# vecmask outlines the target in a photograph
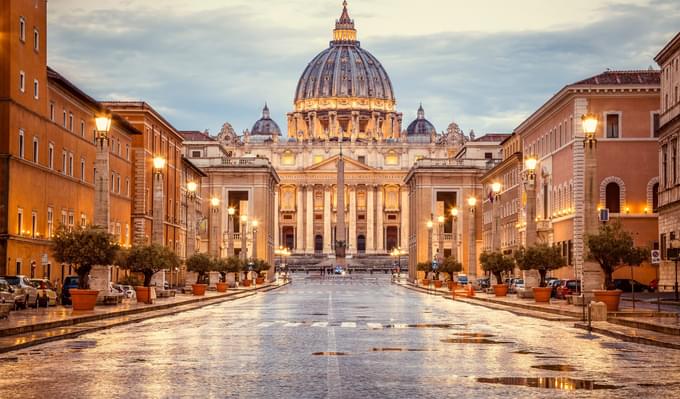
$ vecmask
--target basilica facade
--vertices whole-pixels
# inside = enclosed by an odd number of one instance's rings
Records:
[[[345,162],[345,179],[346,251],[349,256],[386,255],[396,247],[409,248],[410,198],[405,179],[411,168],[421,160],[452,159],[465,153],[464,149],[477,142],[472,131],[467,137],[455,123],[451,123],[445,132],[439,133],[427,118],[421,104],[415,118],[404,127],[392,83],[385,69],[378,59],[360,45],[354,23],[344,2],[341,16],[336,22],[330,45],[311,60],[304,69],[295,90],[292,111],[287,114],[287,130],[282,130],[265,103],[261,118],[239,136],[229,123],[225,123],[217,136],[199,132],[184,132],[185,155],[198,166],[214,165],[217,159],[229,160],[225,165],[240,159],[243,166],[255,160],[268,160],[279,180],[274,193],[274,217],[271,237],[266,238],[273,248],[288,247],[294,255],[333,255],[337,218],[337,160],[341,153]],[[212,186],[209,179],[204,185],[208,191],[204,196],[216,196],[222,199],[224,209],[233,208],[232,214],[238,220],[241,215],[257,215],[248,199],[254,192],[239,183],[229,184],[228,180]],[[423,214],[430,215],[434,209],[456,206],[456,199],[449,199],[447,203],[421,205]],[[498,146],[488,147],[488,153],[473,152],[482,159],[498,158]],[[230,239],[236,252],[240,252],[239,240]],[[240,226],[227,228],[235,235]],[[219,224],[227,226],[231,223],[225,219]],[[228,250],[230,243],[222,246]]]

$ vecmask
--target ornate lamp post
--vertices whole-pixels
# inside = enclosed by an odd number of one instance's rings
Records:
[[[452,217],[451,252],[453,259],[457,261],[458,259],[457,254],[458,256],[458,242],[457,225],[458,209],[455,207],[451,209],[450,213]]]
[[[441,215],[437,217],[438,225],[438,262],[441,264],[444,258],[444,228],[445,216]]]
[[[233,226],[234,220],[233,220],[235,213],[235,207],[228,207],[228,222],[227,233],[228,231],[227,238],[227,246],[228,244],[227,253],[228,257],[234,256],[234,251],[233,232],[234,228]]]
[[[257,258],[257,233],[259,224],[258,220],[252,220],[251,224],[252,228],[252,258],[255,259]]]
[[[210,254],[216,257],[219,256],[218,239],[219,235],[218,230],[218,224],[220,200],[217,196],[213,196],[210,200],[210,211],[211,209],[210,225],[209,250]]]
[[[153,158],[153,223],[152,242],[160,245],[164,245],[164,211],[165,207],[164,192],[164,184],[163,173],[166,163],[166,159],[161,156],[157,156]]]
[[[187,209],[187,243],[186,250],[187,250],[186,257],[192,256],[195,251],[196,232],[196,228],[194,219],[195,215],[195,203],[197,195],[197,190],[198,186],[195,181],[189,181],[186,188],[187,190],[187,200],[188,204]]]
[[[245,214],[240,216],[241,226],[240,234],[241,236],[241,258],[245,261],[248,259],[247,254],[247,233],[246,229],[247,229],[248,218]]]
[[[492,203],[493,224],[492,231],[492,250],[496,251],[500,250],[500,219],[500,215],[498,203],[500,200],[502,186],[500,182],[494,182],[491,186],[493,194]]]
[[[470,211],[470,234],[468,256],[468,277],[469,281],[473,281],[476,277],[476,261],[477,263],[476,254],[476,206],[477,200],[474,196],[470,196],[467,201]]]
[[[525,247],[535,245],[537,237],[536,216],[536,173],[537,159],[530,155],[524,162],[523,182],[526,195],[526,212]],[[536,287],[538,283],[538,278],[537,271],[533,270],[524,270],[525,288]]]
[[[592,113],[587,113],[581,116],[583,132],[585,136],[583,142],[585,162],[585,179],[584,194],[585,198],[584,215],[584,223],[585,227],[584,236],[587,234],[594,234],[597,230],[597,206],[598,200],[597,196],[598,190],[596,179],[597,169],[597,140],[595,136],[598,124],[598,118],[596,114]],[[583,262],[584,254],[582,254],[580,261],[575,262],[576,276],[581,282],[581,290],[597,289],[599,285],[599,270],[595,267],[588,271],[594,277],[588,279],[584,278],[584,274],[586,265]],[[585,282],[589,282],[590,287],[585,287]],[[580,263],[581,267],[577,267],[577,263]],[[586,246],[581,243],[581,247]]]
[[[401,247],[395,247],[391,253],[389,254],[392,256],[396,258],[397,260],[397,279],[400,280],[400,264],[401,256],[406,255],[406,251],[402,250]]]
[[[426,225],[428,232],[428,257],[427,261],[432,263],[433,257],[433,235],[432,237],[433,231],[432,232],[434,223],[431,219],[427,221]]]
[[[102,229],[109,230],[110,208],[109,162],[108,139],[108,135],[111,125],[111,117],[106,113],[95,118],[95,122],[97,134],[97,142],[95,166],[95,203],[94,224]]]

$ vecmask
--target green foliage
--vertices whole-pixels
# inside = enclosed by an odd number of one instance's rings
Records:
[[[180,266],[180,261],[177,255],[167,247],[156,244],[135,246],[128,251],[119,254],[119,266],[129,269],[134,272],[141,273],[145,276],[143,284],[146,288],[149,286],[153,275],[159,271],[165,269],[170,269]]]
[[[419,271],[423,271],[426,273],[432,271],[432,264],[429,262],[420,262],[418,263],[417,264],[417,270]]]
[[[612,275],[616,269],[624,264],[628,264],[632,265],[641,263],[647,259],[647,254],[642,253],[643,249],[634,247],[634,242],[631,234],[623,229],[619,220],[611,223],[605,224],[600,227],[597,234],[587,235],[586,239],[589,251],[589,258],[598,262],[603,270],[605,277],[605,288],[609,289],[613,288]]]
[[[143,284],[143,282],[133,275],[129,275],[122,278],[119,282],[119,284],[124,285],[139,286]]]
[[[566,262],[558,247],[551,246],[541,243],[525,248],[520,248],[514,255],[517,266],[522,270],[538,270],[540,277],[540,281],[539,286],[544,288],[547,271],[557,269],[564,266]]]
[[[259,276],[262,272],[268,271],[270,269],[271,265],[265,261],[261,259],[252,259],[251,261],[253,264],[253,270],[257,272]]]
[[[439,271],[448,273],[453,279],[453,273],[461,272],[463,269],[463,265],[459,262],[452,256],[445,258],[439,267]]]
[[[483,270],[492,273],[495,277],[498,284],[502,284],[502,273],[512,271],[514,268],[514,263],[513,259],[498,252],[489,252],[485,251],[480,254],[479,259]]]
[[[196,272],[198,273],[197,280],[196,284],[204,282],[208,272],[215,269],[215,263],[213,258],[207,254],[203,253],[196,253],[188,258],[186,262],[188,272],[189,271]]]
[[[218,258],[214,260],[214,271],[219,272],[222,276],[222,280],[225,281],[227,273],[235,273],[239,272],[242,268],[243,261],[239,257],[235,256],[232,256],[227,258]]]
[[[119,247],[113,236],[104,230],[92,226],[71,228],[70,230],[61,225],[57,230],[52,240],[54,244],[52,250],[54,257],[58,262],[71,264],[76,267],[76,272],[79,277],[79,288],[89,288],[89,274],[93,265],[108,265],[114,262]]]

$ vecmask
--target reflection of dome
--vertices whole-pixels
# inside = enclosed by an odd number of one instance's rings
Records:
[[[424,110],[421,104],[417,113],[417,117],[414,121],[410,123],[407,129],[407,136],[427,136],[429,140],[432,134],[436,134],[436,130],[432,123],[425,119]]]
[[[353,20],[349,18],[346,1],[341,16],[336,22],[334,33],[334,40],[330,42],[330,47],[320,53],[308,64],[299,81],[296,92],[295,101],[307,99],[329,97],[351,97],[374,98],[389,100],[395,100],[391,82],[386,72],[378,60],[366,50],[360,48],[360,43],[356,39],[356,33]]]
[[[271,119],[269,110],[266,102],[262,112],[262,117],[254,124],[250,133],[252,135],[265,135],[270,136],[275,135],[280,136],[281,132],[279,127],[275,121]]]

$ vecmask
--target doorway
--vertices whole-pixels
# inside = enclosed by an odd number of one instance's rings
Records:
[[[366,249],[366,237],[363,235],[358,235],[357,238],[357,249],[358,253],[365,253]]]
[[[314,241],[314,249],[315,253],[319,254],[323,252],[323,237],[320,235],[316,235]]]
[[[386,229],[386,250],[391,251],[396,247],[398,246],[398,243],[399,231],[397,226],[388,226]]]

